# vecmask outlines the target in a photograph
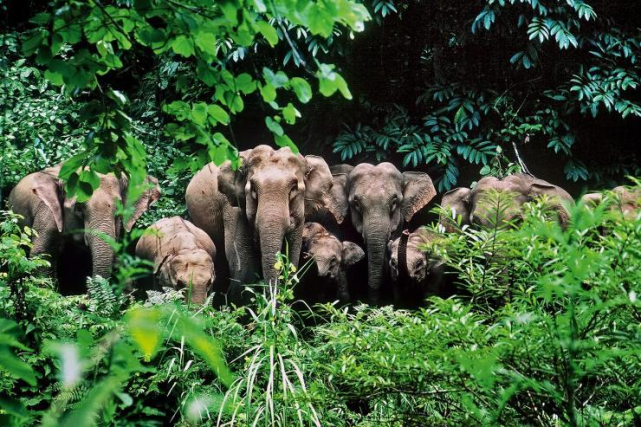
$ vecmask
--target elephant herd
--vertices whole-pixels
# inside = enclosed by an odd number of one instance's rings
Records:
[[[279,276],[277,253],[286,254],[293,266],[310,261],[312,267],[295,289],[299,297],[309,302],[366,300],[373,304],[385,303],[389,294],[397,304],[403,301],[421,302],[428,293],[447,294],[444,263],[423,250],[424,244],[437,237],[425,228],[404,232],[417,212],[424,212],[437,193],[428,174],[421,172],[401,172],[390,163],[329,166],[322,157],[294,153],[288,148],[275,149],[262,145],[240,153],[240,166],[234,169],[229,161],[217,167],[211,162],[194,176],[187,187],[185,198],[191,222],[178,217],[164,218],[153,224],[137,243],[136,255],[153,263],[153,276],[136,284],[139,288],[162,287],[186,288],[186,299],[195,303],[204,303],[212,292],[226,294],[229,302],[244,303],[243,285],[258,282],[261,277],[267,282],[275,283]],[[115,206],[127,196],[127,180],[111,174],[100,175],[100,185],[88,201],[81,203],[65,196],[58,174],[61,167],[54,167],[24,177],[9,195],[9,207],[24,218],[24,223],[37,231],[31,255],[49,254],[53,260],[65,256],[65,240],[71,238],[85,246],[91,254],[93,275],[110,276],[115,252],[102,236],[118,239],[123,229],[129,231],[143,212],[161,196],[158,184],[154,177],[148,177],[148,189],[135,204],[135,213],[123,225]],[[484,226],[496,224],[496,209],[490,202],[490,194],[505,194],[510,203],[501,208],[501,221],[514,221],[521,216],[524,203],[544,196],[547,208],[563,226],[567,225],[572,197],[562,188],[529,175],[517,174],[500,179],[485,176],[473,189],[457,188],[444,194],[441,201],[442,213],[439,220],[445,231],[454,232],[456,214],[461,224]],[[583,196],[588,203],[600,203],[599,194]],[[355,298],[354,289],[366,284],[363,298]],[[630,196],[631,209],[636,209],[637,198]]]

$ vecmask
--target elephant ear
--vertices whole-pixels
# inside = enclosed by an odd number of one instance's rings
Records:
[[[459,187],[446,192],[443,196],[441,203],[441,207],[446,212],[442,212],[439,219],[439,223],[449,232],[453,232],[456,228],[456,224],[451,215],[461,216],[463,225],[469,225],[471,194],[471,189],[464,187]]]
[[[365,252],[361,247],[354,243],[350,241],[343,241],[342,244],[342,264],[346,267],[350,267],[365,258]]]
[[[252,150],[246,150],[239,153],[240,163],[238,169],[234,170],[230,161],[224,162],[220,167],[220,171],[218,175],[218,190],[226,196],[231,206],[244,208],[246,200],[245,188],[247,183],[248,163]]]
[[[63,214],[62,210],[63,190],[62,182],[58,179],[57,174],[54,175],[55,170],[45,170],[45,171],[37,173],[34,178],[32,190],[33,194],[43,201],[53,215],[56,226],[59,232],[63,232]]]
[[[328,209],[329,211],[338,221],[340,217],[333,199],[330,196],[331,188],[333,188],[333,178],[328,165],[324,159],[317,156],[309,155],[305,157],[306,169],[304,178],[305,184],[305,200],[311,202],[316,206],[320,206]]]
[[[348,188],[348,174],[344,173],[332,174],[332,186],[330,193],[331,204],[335,207],[334,215],[338,224],[341,224],[345,219],[349,213]]]
[[[428,174],[421,172],[403,172],[403,200],[401,204],[401,212],[406,222],[410,221],[414,214],[427,205],[436,195],[436,190],[431,179]]]
[[[551,207],[557,212],[560,223],[564,227],[569,223],[569,212],[564,204],[569,204],[574,205],[574,200],[564,189],[540,179],[534,179],[530,185],[528,197],[535,198],[543,195],[550,197]]]
[[[562,200],[569,201],[573,201],[572,196],[563,189],[546,181],[539,179],[535,179],[531,181],[529,189],[529,197],[536,197],[544,195]]]
[[[125,229],[128,233],[132,229],[134,224],[147,209],[160,198],[161,194],[159,184],[157,178],[148,175],[142,185],[144,185],[148,187],[139,197],[134,204],[134,210],[131,216],[125,225]],[[123,175],[120,180],[121,190],[121,194],[126,196],[123,198],[126,204],[126,198],[129,193],[129,181],[127,177]]]

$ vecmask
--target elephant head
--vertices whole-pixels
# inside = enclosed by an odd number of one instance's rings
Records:
[[[320,224],[313,222],[309,222],[305,224],[303,231],[303,259],[313,258],[317,269],[318,278],[326,279],[327,283],[333,287],[336,293],[335,296],[342,302],[348,302],[350,297],[346,274],[348,269],[365,257],[364,250],[354,243],[349,241],[345,241],[341,242],[337,237],[331,234]],[[325,288],[319,293],[324,294]]]
[[[106,240],[119,238],[123,226],[121,218],[117,214],[117,202],[126,203],[128,181],[126,177],[118,178],[112,174],[98,174],[100,181],[100,185],[93,193],[89,200],[81,203],[77,201],[76,197],[66,198],[64,202],[64,222],[66,231],[72,233],[75,240],[85,244],[90,249],[92,260],[92,275],[97,276],[110,277],[113,264],[114,250]],[[134,205],[134,212],[124,226],[125,231],[130,231],[136,221],[160,196],[160,192],[156,178],[149,176],[146,183],[152,187],[143,193]]]
[[[401,173],[392,163],[382,163],[376,166],[369,164],[359,164],[343,177],[344,185],[338,178],[334,181],[336,203],[339,207],[338,212],[348,212],[353,226],[363,237],[368,257],[368,295],[371,302],[375,304],[380,303],[385,263],[387,243],[393,235],[399,232],[404,222],[410,221],[414,214],[429,203],[436,194],[432,181],[426,173],[412,172]],[[339,178],[343,173],[339,173],[334,176]]]
[[[434,258],[430,252],[424,248],[438,236],[426,229],[422,228],[410,234],[404,248],[401,242],[402,238],[398,238],[389,242],[388,247],[390,272],[393,282],[398,283],[404,269],[406,272],[406,283],[399,284],[402,286],[419,287],[424,285],[433,268],[443,263],[439,260]]]
[[[212,288],[215,278],[215,273],[213,260],[210,254],[204,249],[196,248],[192,248],[174,253],[167,254],[155,268],[153,272],[163,286],[170,286],[179,289],[186,289],[185,298],[196,304],[203,304]]]
[[[249,223],[254,229],[256,242],[260,250],[263,276],[267,282],[276,282],[277,272],[274,266],[277,252],[282,251],[284,238],[288,240],[290,261],[296,266],[298,262],[302,241],[302,230],[306,209],[314,210],[324,206],[332,212],[337,212],[330,198],[332,181],[328,166],[322,158],[314,156],[303,156],[292,152],[289,148],[274,149],[264,144],[240,153],[241,167],[235,171],[229,161],[221,166],[218,181],[218,190],[226,195],[230,204],[241,208]]]
[[[448,191],[443,197],[441,204],[445,211],[441,216],[441,223],[447,231],[451,231],[455,228],[450,215],[461,215],[461,224],[474,224],[490,228],[496,224],[505,224],[521,218],[523,214],[523,204],[530,202],[542,197],[546,197],[546,206],[557,214],[559,221],[564,227],[567,223],[570,216],[565,205],[573,203],[573,199],[565,190],[546,181],[524,174],[514,174],[501,179],[493,177],[483,177],[472,190],[465,188],[458,188]]]

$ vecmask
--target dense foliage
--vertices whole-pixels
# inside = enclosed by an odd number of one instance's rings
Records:
[[[317,307],[314,314],[292,309],[292,288],[297,284],[296,271],[283,256],[280,262],[282,283],[278,288],[258,289],[249,306],[236,310],[184,306],[179,291],[153,295],[145,306],[135,303],[105,279],[90,280],[88,295],[64,298],[54,291],[50,281],[33,273],[40,260],[27,261],[28,230],[20,231],[13,216],[4,217],[0,250],[5,273],[0,278],[2,325],[2,425],[31,425],[41,420],[46,425],[159,425],[170,422],[182,425],[494,425],[593,425],[626,426],[641,421],[641,402],[638,395],[641,377],[639,305],[641,218],[622,219],[617,210],[574,208],[568,230],[545,220],[540,205],[532,205],[521,228],[465,229],[438,242],[437,247],[459,277],[459,296],[448,299],[432,298],[426,308],[416,312],[361,306],[346,310],[329,305]]]
[[[606,1],[510,1],[398,2],[393,1],[375,1],[375,15],[382,28],[357,43],[357,60],[348,74],[356,76],[352,89],[361,102],[334,143],[334,150],[343,160],[363,158],[378,159],[392,158],[414,167],[427,164],[438,178],[441,191],[456,186],[460,171],[478,165],[474,170],[488,164],[497,145],[514,156],[515,146],[540,158],[547,147],[563,161],[556,161],[568,180],[604,180],[638,171],[638,160],[634,157],[621,160],[615,158],[628,136],[615,128],[622,127],[634,135],[641,109],[638,99],[639,75],[638,53],[641,41],[638,28],[638,6]],[[535,173],[552,173],[531,158],[529,164]]]
[[[371,307],[318,306],[309,312],[292,301],[300,274],[283,255],[279,263],[282,283],[276,288],[255,287],[248,307],[188,307],[181,292],[150,293],[149,302],[135,302],[126,289],[150,267],[131,256],[132,246],[144,227],[165,216],[185,215],[184,192],[189,179],[206,162],[236,161],[238,151],[266,142],[327,157],[328,163],[390,160],[406,168],[428,170],[440,192],[484,175],[504,176],[528,166],[538,175],[604,186],[641,173],[634,150],[639,129],[639,5],[601,0],[486,0],[470,1],[324,0],[222,1],[128,0],[0,1],[0,210],[10,190],[24,175],[64,161],[67,190],[87,199],[96,186],[96,172],[125,172],[138,184],[147,173],[158,178],[163,197],[116,246],[117,260],[113,279],[89,278],[86,295],[61,297],[53,280],[42,275],[48,260],[27,257],[33,230],[19,227],[15,215],[0,211],[0,424],[9,426],[303,425],[477,425],[624,426],[641,424],[641,333],[640,326],[641,216],[623,218],[605,204],[591,210],[576,206],[568,230],[545,220],[542,205],[531,205],[520,228],[464,229],[440,239],[432,249],[444,258],[458,286],[455,298],[432,298],[422,310],[410,311]]]

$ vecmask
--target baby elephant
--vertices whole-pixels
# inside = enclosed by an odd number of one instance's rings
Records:
[[[444,296],[445,290],[444,275],[445,265],[443,261],[434,257],[423,248],[439,236],[426,228],[421,228],[408,235],[407,231],[400,237],[388,243],[389,262],[392,279],[395,304],[401,307],[416,307],[422,304],[428,295],[435,295]]]
[[[210,237],[203,231],[195,226],[190,222],[179,217],[173,217],[160,220],[148,228],[151,232],[140,239],[136,247],[136,256],[154,262],[153,275],[153,288],[172,287],[177,289],[188,288],[186,296],[192,303],[203,304],[206,299],[215,279],[214,264],[213,260],[216,254],[216,248]]]
[[[302,286],[301,297],[309,302],[324,302],[337,299],[344,303],[349,302],[350,298],[347,277],[347,270],[366,256],[363,249],[354,243],[349,241],[342,242],[335,236],[327,231],[320,223],[309,222],[304,225],[303,232],[303,253],[302,257],[304,261],[313,258],[315,262],[317,272],[316,277],[306,277]]]

